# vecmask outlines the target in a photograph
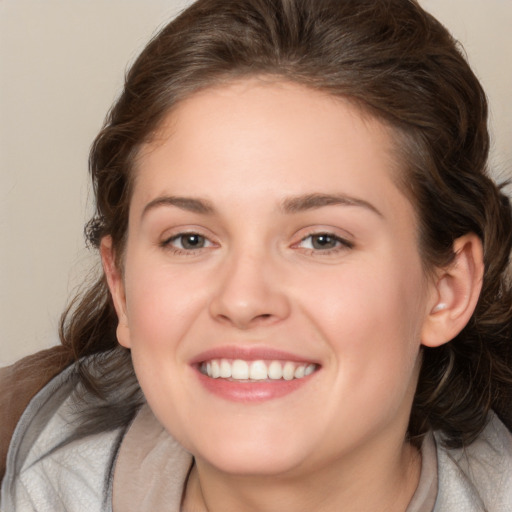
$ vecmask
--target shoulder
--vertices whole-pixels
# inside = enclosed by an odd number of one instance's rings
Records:
[[[110,476],[122,433],[119,429],[90,436],[76,436],[76,430],[79,419],[77,413],[76,392],[79,380],[75,367],[67,368],[50,381],[30,402],[17,425],[9,449],[6,472],[2,487],[2,506],[5,510],[72,511],[85,510],[91,511],[109,510],[105,505],[109,498]]]
[[[15,428],[23,412],[32,398],[56,375],[72,363],[72,356],[69,350],[62,346],[56,346],[49,349],[38,352],[22,359],[11,366],[0,368],[0,416],[2,420],[0,426],[0,480],[3,478],[8,447]]]
[[[435,511],[442,512],[446,511],[455,512],[510,512],[512,505],[512,434],[493,413],[489,422],[479,437],[469,446],[459,449],[447,449],[442,447],[441,438],[436,435],[439,478],[439,488]]]

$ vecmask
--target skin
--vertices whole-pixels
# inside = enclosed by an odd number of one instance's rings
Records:
[[[108,237],[102,243],[104,266],[119,317],[118,342],[131,349],[136,372],[147,400],[159,421],[196,458],[184,498],[184,510],[263,511],[287,510],[352,511],[406,510],[419,480],[420,455],[404,440],[420,365],[420,346],[442,344],[466,322],[478,294],[478,244],[473,237],[459,241],[457,270],[427,280],[418,250],[417,225],[413,207],[396,184],[397,163],[393,156],[393,134],[381,122],[363,115],[351,104],[294,84],[253,78],[200,92],[179,104],[139,156],[122,271],[114,266],[115,256]],[[235,402],[210,393],[200,382],[191,361],[206,350],[228,346],[284,350],[320,366],[305,385],[282,397],[260,402]],[[304,206],[304,196],[337,195],[337,203]],[[201,235],[202,247],[186,249],[182,232]],[[319,233],[330,235],[327,247],[319,245]],[[448,305],[440,311],[432,311],[441,300]],[[188,199],[200,200],[204,211]],[[167,198],[188,198],[182,202]]]

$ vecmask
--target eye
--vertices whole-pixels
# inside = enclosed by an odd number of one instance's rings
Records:
[[[305,249],[317,251],[323,251],[325,252],[340,249],[352,248],[353,244],[342,238],[331,233],[314,233],[316,234],[311,234],[302,239],[297,246]]]
[[[195,233],[180,233],[162,242],[162,246],[167,247],[171,247],[178,251],[192,251],[201,249],[212,246],[212,242],[202,235]]]

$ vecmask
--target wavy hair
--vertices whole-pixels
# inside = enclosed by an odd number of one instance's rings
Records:
[[[151,139],[160,124],[177,103],[199,90],[243,77],[269,75],[351,100],[363,111],[391,126],[402,168],[400,185],[414,206],[419,220],[419,248],[426,269],[449,264],[453,257],[453,240],[469,232],[476,233],[483,241],[485,272],[480,300],[469,323],[457,337],[439,348],[423,348],[422,365],[407,435],[417,444],[428,429],[442,430],[446,444],[455,447],[470,443],[483,430],[491,408],[512,428],[512,416],[509,405],[512,398],[512,293],[507,271],[512,241],[512,215],[509,201],[487,174],[489,143],[486,96],[458,45],[445,28],[413,0],[199,0],[164,28],[146,46],[127,74],[123,91],[110,112],[90,151],[90,169],[96,201],[96,214],[85,229],[89,243],[97,248],[103,236],[111,235],[117,256],[122,257],[126,236],[135,162],[140,147]],[[88,364],[79,364],[83,384],[104,401],[103,421],[93,416],[96,431],[125,424],[143,401],[128,352],[118,345],[115,334],[117,319],[103,274],[71,303],[61,320],[61,340],[79,360],[96,361],[94,373]],[[118,389],[127,390],[120,398]]]

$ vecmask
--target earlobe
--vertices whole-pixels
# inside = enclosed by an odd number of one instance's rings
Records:
[[[105,274],[116,312],[118,317],[117,336],[119,343],[126,348],[130,348],[128,321],[126,309],[126,299],[124,283],[122,274],[117,265],[114,251],[112,245],[112,240],[110,236],[106,236],[101,240],[100,251],[103,269]]]
[[[476,234],[469,234],[457,239],[454,243],[454,249],[455,257],[452,263],[445,269],[440,269],[435,286],[434,303],[429,306],[430,310],[425,321],[422,332],[422,345],[430,347],[436,347],[448,342],[460,333],[470,319],[476,307],[481,289],[484,269],[482,242]]]

